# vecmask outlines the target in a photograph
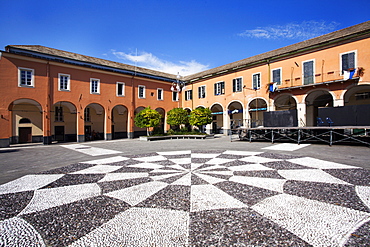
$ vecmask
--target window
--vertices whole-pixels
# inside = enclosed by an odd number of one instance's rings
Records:
[[[173,91],[172,94],[172,100],[174,101],[178,101],[179,99],[178,95],[179,95],[177,91]]]
[[[138,98],[145,98],[145,86],[139,85],[138,88]]]
[[[34,87],[34,70],[32,69],[23,68],[19,68],[19,86],[24,87]]]
[[[188,90],[186,91],[185,92],[185,99],[186,101],[191,100],[192,100],[192,90]]]
[[[252,79],[253,83],[252,88],[256,90],[261,88],[261,74],[259,73],[254,74],[252,75]]]
[[[277,68],[279,69],[273,69],[272,72],[272,82],[278,84],[276,85],[281,85],[281,68]]]
[[[202,86],[198,87],[198,98],[205,98],[206,94],[206,86]]]
[[[225,82],[217,82],[219,83],[215,83],[214,86],[214,95],[220,95],[225,94]]]
[[[125,96],[125,83],[121,82],[117,82],[117,96]]]
[[[85,108],[84,113],[84,119],[86,122],[90,122],[91,120],[90,112],[90,108]]]
[[[61,106],[58,107],[57,105],[55,108],[55,122],[62,122],[64,121],[63,116],[63,107]]]
[[[242,90],[242,78],[240,77],[241,78],[237,78],[233,79],[233,92],[241,92]]]
[[[91,88],[91,93],[94,94],[99,94],[100,92],[100,80],[98,79],[92,79],[90,80]]]
[[[310,61],[303,62],[303,83],[304,85],[313,84],[314,82],[314,60],[310,60]]]
[[[158,88],[157,91],[157,100],[163,100],[163,89]]]
[[[59,91],[69,91],[70,89],[70,75],[63,74],[59,74]]]
[[[341,54],[341,74],[345,73],[344,72],[344,71],[348,71],[355,68],[356,66],[356,54],[353,50],[353,52],[345,53]]]

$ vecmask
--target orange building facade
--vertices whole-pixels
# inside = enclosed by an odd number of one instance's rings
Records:
[[[252,57],[187,77],[187,86],[183,93],[183,107],[190,109],[201,107],[209,107],[213,113],[213,123],[207,127],[209,133],[226,133],[231,128],[239,126],[252,127],[267,126],[266,116],[274,122],[271,126],[291,126],[304,127],[317,126],[319,113],[323,108],[370,104],[370,74],[368,70],[370,66],[370,21],[309,40]],[[294,123],[288,124],[286,120],[291,117]],[[370,121],[361,124],[370,126]],[[327,119],[323,119],[323,124],[327,124]]]
[[[0,146],[5,147],[13,143],[40,142],[48,144],[54,141],[74,141],[81,142],[100,139],[107,140],[122,138],[131,138],[147,132],[141,129],[134,126],[134,117],[136,113],[148,106],[162,114],[164,132],[168,127],[165,123],[166,112],[178,106],[179,102],[173,99],[173,93],[170,89],[172,83],[176,80],[176,76],[80,55],[39,46],[8,46],[2,54],[0,62],[0,84],[2,88],[0,104]]]
[[[171,86],[179,79],[174,75],[40,46],[7,46],[0,56],[0,83],[1,87],[0,110],[0,148],[14,143],[35,142],[50,143],[54,141],[67,142],[81,142],[99,139],[108,140],[122,138],[133,138],[144,134],[146,130],[134,127],[134,115],[148,105],[162,114],[163,118],[161,127],[165,132],[170,127],[166,123],[166,113],[177,106],[192,110],[198,107],[209,107],[213,114],[213,123],[205,127],[208,133],[227,133],[230,129],[238,126],[256,127],[274,124],[278,126],[316,126],[324,108],[337,108],[349,106],[370,105],[370,21],[360,24],[312,39],[195,74],[181,78],[181,85],[185,85],[180,94],[171,90]],[[367,110],[359,115],[368,115]],[[369,126],[370,122],[365,121],[365,125]]]

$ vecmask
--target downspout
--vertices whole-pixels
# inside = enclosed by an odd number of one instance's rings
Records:
[[[46,136],[43,137],[43,144],[48,145],[46,144],[51,144],[51,121],[50,119],[51,115],[51,111],[53,100],[52,101],[53,86],[52,79],[50,75],[50,64],[48,60],[47,65],[47,77],[48,89],[48,93],[47,98],[48,96],[46,108],[44,112],[45,112],[45,126],[42,127],[47,128]]]

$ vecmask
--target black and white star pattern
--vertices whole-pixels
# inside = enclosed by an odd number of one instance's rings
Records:
[[[370,214],[370,171],[361,168],[313,158],[260,152],[221,150],[197,151],[185,150],[179,151],[148,153],[143,155],[119,156],[76,164],[38,174],[30,174],[0,186],[1,213],[0,230],[0,246],[231,246],[355,246],[369,244]]]

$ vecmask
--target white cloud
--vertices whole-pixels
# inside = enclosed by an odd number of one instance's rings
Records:
[[[187,61],[180,61],[175,63],[161,59],[157,57],[150,53],[145,52],[141,52],[138,54],[127,54],[129,53],[114,51],[113,49],[112,53],[118,58],[123,60],[127,63],[133,65],[137,65],[138,67],[142,67],[158,71],[167,72],[165,73],[175,74],[180,73],[181,77],[199,72],[209,69],[209,65],[205,65],[197,62],[195,60]]]
[[[315,37],[334,31],[340,23],[334,22],[330,22],[328,23],[324,21],[305,21],[301,23],[289,23],[285,25],[273,25],[265,27],[259,27],[255,29],[251,30],[247,30],[237,35],[244,37],[260,38],[267,39],[309,39]]]

